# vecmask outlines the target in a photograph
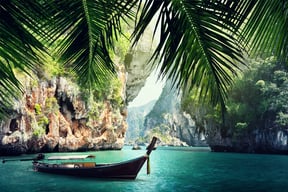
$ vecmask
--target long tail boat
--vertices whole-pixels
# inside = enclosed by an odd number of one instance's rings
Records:
[[[155,147],[155,145],[157,140],[154,136],[150,144],[147,148],[147,152],[142,156],[130,160],[117,163],[112,163],[98,164],[93,161],[85,161],[88,159],[92,159],[96,157],[92,155],[85,155],[63,156],[54,156],[47,159],[42,155],[39,156],[33,159],[33,168],[35,171],[54,174],[67,175],[81,177],[105,178],[120,179],[136,179],[137,175],[146,161],[147,159],[147,173],[150,174],[149,156],[152,151]],[[49,163],[53,160],[58,160],[63,161],[60,163]],[[61,160],[69,160],[68,162]]]

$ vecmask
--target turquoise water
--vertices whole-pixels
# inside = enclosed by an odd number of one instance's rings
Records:
[[[267,155],[247,154],[225,153],[215,153],[204,150],[195,150],[195,148],[166,148],[159,148],[151,154],[150,158],[151,162],[151,174],[146,176],[146,163],[143,167],[136,180],[129,181],[89,179],[82,179],[66,176],[59,176],[46,174],[32,171],[31,162],[8,162],[4,164],[0,163],[0,171],[1,175],[0,184],[0,192],[53,192],[57,191],[66,192],[86,192],[95,191],[100,192],[143,191],[151,192],[155,191],[204,192],[210,191],[215,192],[233,191],[237,192],[258,191],[264,192],[279,191],[288,191],[288,156],[280,155]],[[96,156],[97,162],[113,161],[115,162],[132,158],[144,154],[145,150],[133,151],[129,146],[120,151],[111,151],[91,152]],[[30,154],[21,157],[33,157]]]

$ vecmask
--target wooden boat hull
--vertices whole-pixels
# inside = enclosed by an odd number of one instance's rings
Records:
[[[37,161],[33,162],[33,167],[35,171],[43,172],[47,173],[63,175],[67,175],[81,177],[105,178],[126,179],[134,179],[138,176],[137,175],[147,159],[149,157],[145,155],[140,157],[130,160],[118,163],[108,164],[97,164],[93,167],[78,166],[77,164],[73,164],[73,166],[64,165],[60,164],[50,164],[46,163],[38,162]]]
[[[39,155],[33,159],[33,167],[35,171],[54,174],[75,176],[80,177],[106,178],[119,179],[136,179],[137,175],[146,161],[148,159],[147,166],[147,172],[149,175],[149,156],[155,146],[157,139],[156,137],[153,137],[151,142],[147,149],[146,154],[140,157],[130,160],[118,163],[102,164],[97,164],[94,162],[79,162],[74,160],[76,160],[89,158],[96,157],[92,155],[77,155],[65,157],[66,156],[53,157],[49,157],[46,161],[53,160],[72,160],[68,162],[63,162],[59,164],[48,163],[44,162],[44,155]]]

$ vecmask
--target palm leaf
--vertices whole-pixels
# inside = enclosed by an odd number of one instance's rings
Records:
[[[254,0],[254,5],[253,12],[250,14],[246,24],[243,27],[243,31],[242,35],[245,37],[244,41],[249,48],[252,53],[258,55],[265,53],[269,55],[274,55],[282,59],[287,60],[288,56],[288,38],[287,34],[288,24],[288,2],[280,0],[272,0],[268,1]]]
[[[47,1],[46,8],[52,19],[51,21],[52,25],[48,23],[50,35],[48,36],[56,37],[52,40],[58,44],[55,52],[60,60],[66,67],[71,68],[78,75],[80,84],[90,87],[101,84],[110,79],[112,75],[116,73],[115,66],[109,54],[109,50],[113,49],[114,43],[121,31],[121,26],[120,21],[132,16],[133,12],[131,10],[135,3],[135,1],[128,0],[124,1],[112,0],[113,1],[95,0],[75,0],[71,1],[56,0],[52,1]]]
[[[16,0],[9,1],[0,1],[0,96],[0,101],[1,105],[0,112],[1,119],[5,113],[13,104],[15,98],[17,98],[22,90],[22,86],[15,76],[13,70],[16,69],[23,72],[30,73],[31,71],[35,71],[36,67],[40,64],[40,57],[37,53],[45,50],[43,44],[34,36],[40,35],[45,36],[40,26],[41,24],[40,20],[43,15],[39,18],[41,7],[41,5],[34,1],[28,0],[24,2]]]
[[[183,0],[178,1],[168,0],[160,1],[146,0],[142,9],[142,11],[139,17],[139,21],[136,27],[134,35],[136,43],[149,23],[155,15],[159,14],[157,26],[161,32],[160,41],[152,59],[160,58],[161,62],[159,65],[162,75],[172,79],[175,86],[188,90],[196,87],[201,88],[197,97],[207,99],[214,104],[219,103],[224,107],[227,91],[233,82],[234,76],[243,68],[244,64],[242,61],[242,46],[238,41],[238,32],[241,25],[253,7],[249,3],[243,4],[236,0],[225,1],[201,0],[195,1]]]

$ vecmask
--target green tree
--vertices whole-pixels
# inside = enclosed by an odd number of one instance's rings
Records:
[[[122,32],[121,20],[133,19],[137,22],[134,34],[134,43],[138,41],[153,17],[158,17],[157,24],[160,34],[160,41],[152,59],[159,59],[160,74],[173,80],[175,86],[188,89],[199,88],[198,97],[210,100],[214,104],[219,103],[223,108],[229,88],[233,82],[234,77],[243,68],[242,55],[243,51],[256,54],[264,51],[286,59],[287,55],[287,26],[288,2],[281,0],[224,0],[149,0],[143,1],[143,7],[139,8],[137,16],[134,11],[138,3],[142,6],[141,1],[135,0],[67,0],[28,0],[24,1],[16,0],[1,0],[0,5],[0,99],[1,104],[0,113],[4,114],[8,104],[13,104],[13,96],[17,96],[15,90],[21,91],[21,86],[13,72],[15,68],[28,73],[34,72],[41,61],[41,54],[48,53],[59,59],[64,66],[73,69],[82,84],[90,88],[95,86],[95,82],[99,85],[115,73],[115,67],[109,54],[109,50],[113,49],[115,41]],[[53,46],[53,42],[58,42],[57,47]],[[158,30],[155,29],[155,37]],[[51,50],[51,46],[56,48]]]
[[[288,107],[287,103],[288,95],[288,89],[287,85],[288,81],[288,76],[286,63],[278,62],[268,59],[259,63],[252,62],[250,69],[244,72],[243,76],[237,80],[229,93],[229,98],[227,104],[226,123],[226,127],[230,129],[230,133],[233,133],[234,137],[242,136],[240,134],[250,133],[254,130],[265,130],[282,129],[286,130],[288,126]]]

